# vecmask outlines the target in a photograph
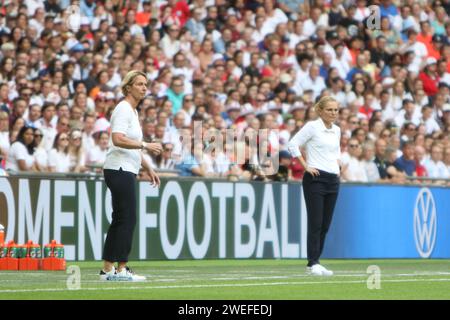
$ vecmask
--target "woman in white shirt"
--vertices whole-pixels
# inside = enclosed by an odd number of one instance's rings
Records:
[[[40,129],[36,129],[34,133],[34,140],[35,150],[33,155],[35,160],[35,163],[37,171],[44,172],[48,172],[48,153],[46,149],[45,151],[45,141],[43,138],[43,133]]]
[[[109,135],[107,131],[101,131],[95,134],[94,133],[95,139],[95,144],[94,148],[90,149],[87,156],[87,164],[90,165],[94,165],[103,166],[103,165],[105,161],[109,143]]]
[[[288,143],[288,149],[293,156],[298,157],[301,164],[305,169],[305,174],[303,180],[303,191],[305,199],[308,219],[307,236],[307,255],[308,261],[307,272],[319,276],[332,276],[333,272],[320,265],[319,259],[325,242],[325,238],[331,222],[340,184],[339,177],[340,170],[339,166],[340,154],[340,128],[334,124],[338,116],[339,103],[332,97],[326,96],[321,98],[314,108],[319,117],[317,120],[307,122],[303,127]],[[306,162],[302,154],[305,150]],[[301,147],[304,151],[300,152]]]
[[[61,172],[63,173],[70,172],[70,164],[69,147],[68,149],[69,143],[69,136],[63,132],[56,135],[53,147],[48,154],[48,168],[50,172]]]
[[[111,116],[111,134],[110,147],[107,153],[104,165],[104,176],[106,185],[111,190],[112,204],[112,221],[105,241],[103,254],[104,266],[100,273],[100,280],[107,281],[143,281],[146,277],[135,275],[127,265],[129,254],[131,250],[134,230],[136,222],[136,178],[141,166],[146,170],[152,185],[159,186],[160,182],[159,178],[144,160],[141,150],[145,149],[155,154],[159,154],[162,149],[160,143],[147,143],[142,141],[143,135],[138,113],[136,109],[145,96],[148,88],[148,82],[145,73],[135,70],[127,73],[122,82],[121,87],[122,93],[125,97],[114,109]],[[117,271],[113,264],[118,261]]]
[[[35,170],[34,157],[33,158],[34,146],[34,128],[25,126],[19,130],[16,141],[12,144],[9,150],[7,159],[6,160],[5,169],[12,171],[31,171]]]
[[[69,137],[69,145],[70,167],[70,171],[77,173],[86,171],[85,162],[85,155],[84,150],[82,146],[82,132],[77,129],[72,131]]]
[[[7,155],[10,147],[9,123],[9,118],[8,113],[4,111],[0,111],[0,157],[2,157],[6,158]]]

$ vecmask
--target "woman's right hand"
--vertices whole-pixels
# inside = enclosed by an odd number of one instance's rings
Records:
[[[162,145],[159,143],[147,143],[146,145],[146,149],[151,153],[155,155],[159,155],[162,151]]]
[[[319,176],[320,174],[318,170],[314,168],[308,167],[305,168],[305,172],[311,173],[310,174],[314,177]]]

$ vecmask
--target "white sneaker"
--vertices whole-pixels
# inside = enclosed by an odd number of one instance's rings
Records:
[[[322,275],[325,276],[332,276],[334,274],[333,271],[327,269],[321,265],[319,264],[317,264],[318,268],[320,268],[322,272]]]
[[[316,264],[311,267],[307,267],[307,271],[310,275],[317,276],[322,276],[322,269],[319,267],[322,267],[318,264]]]
[[[146,277],[135,274],[129,267],[126,267],[121,270],[123,271],[118,272],[114,275],[113,280],[118,281],[131,281],[135,282],[144,281],[146,280]]]
[[[102,269],[100,272],[100,280],[102,281],[106,281],[111,280],[111,278],[115,276],[116,272],[115,268],[113,265],[112,268],[109,272],[106,272]]]
[[[316,264],[311,267],[306,267],[307,273],[311,275],[318,276],[331,276],[333,275],[333,271],[327,269],[321,265],[320,264]]]

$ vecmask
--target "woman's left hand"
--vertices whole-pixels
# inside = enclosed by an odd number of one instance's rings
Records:
[[[159,176],[155,173],[153,169],[149,168],[147,171],[149,176],[151,185],[155,187],[159,187],[160,185],[160,180]]]

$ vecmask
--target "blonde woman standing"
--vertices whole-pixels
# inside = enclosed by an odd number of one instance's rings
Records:
[[[338,102],[332,97],[326,96],[321,98],[314,108],[319,117],[315,120],[307,122],[299,132],[289,141],[288,149],[293,156],[298,158],[305,171],[303,179],[303,191],[306,204],[308,221],[307,230],[307,255],[308,261],[307,272],[313,275],[322,276],[330,276],[334,273],[320,264],[319,260],[325,242],[325,238],[331,222],[338,194],[340,182],[339,178],[340,172],[339,160],[340,156],[340,128],[334,124],[338,115]],[[306,161],[299,149],[305,150]]]
[[[134,70],[127,73],[122,82],[121,89],[125,98],[115,107],[111,117],[111,132],[110,145],[103,168],[105,183],[111,192],[112,200],[112,221],[105,241],[103,254],[104,266],[100,273],[100,279],[107,281],[142,281],[147,278],[134,274],[127,265],[128,257],[132,247],[133,234],[136,222],[136,178],[141,166],[146,170],[152,185],[159,186],[160,182],[159,178],[143,159],[142,149],[144,149],[156,155],[161,153],[163,147],[158,143],[147,143],[142,141],[143,135],[138,113],[136,109],[145,96],[148,86],[147,76],[142,72]],[[113,264],[118,263],[117,270]]]

